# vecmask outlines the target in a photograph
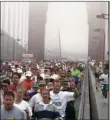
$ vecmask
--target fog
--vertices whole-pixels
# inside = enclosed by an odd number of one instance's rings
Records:
[[[65,57],[71,56],[78,59],[86,59],[88,56],[88,21],[87,10],[87,6],[86,2],[49,2],[47,14],[47,18],[45,32],[45,51],[46,51],[50,50],[54,55],[58,55],[59,51],[59,34],[60,36],[62,56]],[[47,53],[48,52],[44,53],[47,54]]]

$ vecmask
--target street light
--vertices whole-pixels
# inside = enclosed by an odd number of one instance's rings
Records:
[[[59,47],[60,59],[61,61],[62,57],[61,46],[61,45],[60,32],[60,27],[58,32],[59,40]]]
[[[99,33],[103,34],[104,40],[104,45],[103,56],[104,54],[103,58],[103,62],[104,62],[105,50],[105,31],[103,29],[99,28],[93,30],[96,32],[101,32]]]
[[[13,40],[13,60],[15,60],[15,46],[17,40],[18,42],[21,41],[20,39],[17,39]]]
[[[96,37],[92,37],[92,39],[98,40],[100,47],[98,45],[97,47],[97,61],[99,61],[100,60],[99,53],[100,55],[99,50],[100,50],[101,53],[101,43],[99,36],[94,36]],[[99,47],[99,49],[98,48]]]
[[[18,42],[22,40],[19,39],[16,39]]]
[[[96,18],[101,19],[109,19],[109,15],[104,13],[103,13],[99,15],[96,15]]]
[[[99,32],[103,34],[105,36],[105,31],[103,29],[99,28],[93,30],[96,32]],[[105,38],[106,37],[104,37],[104,38]]]
[[[52,60],[52,54],[51,50],[47,50],[47,52],[49,55],[48,54],[49,58],[48,56],[49,60]]]

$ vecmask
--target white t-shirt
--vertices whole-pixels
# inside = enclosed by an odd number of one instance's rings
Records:
[[[59,111],[62,118],[63,117],[65,116],[65,111],[67,104],[68,101],[73,100],[74,100],[74,96],[73,98],[74,92],[69,92],[63,91],[65,92],[61,91],[57,94],[53,93],[53,91],[51,91],[50,94],[50,96],[52,100],[53,104],[55,104],[55,105]]]
[[[25,82],[23,81],[26,79],[25,75],[22,75],[19,81],[19,83]]]
[[[58,79],[60,77],[58,75],[54,74],[50,77],[53,79]]]
[[[108,74],[101,74],[99,77],[99,79],[103,79],[103,84],[108,84]]]
[[[41,102],[42,98],[40,93],[38,93],[32,97],[29,102],[29,104],[31,108],[32,110],[34,106],[35,108],[35,104],[39,102]]]
[[[29,116],[32,116],[32,110],[30,106],[29,107],[29,103],[23,100],[22,99],[21,103],[18,104],[14,103],[15,106],[24,111],[25,110],[27,109],[29,112]]]

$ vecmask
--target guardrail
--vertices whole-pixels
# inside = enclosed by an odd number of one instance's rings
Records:
[[[88,65],[85,69],[84,74],[84,79],[82,85],[81,95],[81,99],[79,109],[78,120],[90,119],[90,109],[89,96],[89,90],[88,77]]]
[[[100,90],[96,90],[96,83],[94,73],[92,68],[90,66],[89,68],[90,76],[89,80],[90,94],[90,98],[91,112],[91,119],[94,120],[102,120],[100,119],[104,120],[108,120],[109,119],[108,116],[109,115],[108,110],[108,103],[105,104],[104,100],[101,96],[101,91]]]

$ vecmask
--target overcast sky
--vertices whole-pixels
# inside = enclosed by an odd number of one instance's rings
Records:
[[[88,30],[87,7],[85,2],[57,2],[50,2],[48,6],[47,16],[47,20],[45,38],[45,48],[52,51],[59,51],[59,37],[58,35],[60,30],[60,36],[62,52],[62,56],[67,55],[68,52],[68,56],[73,56],[77,58],[83,58],[81,59],[87,58],[88,54]]]

